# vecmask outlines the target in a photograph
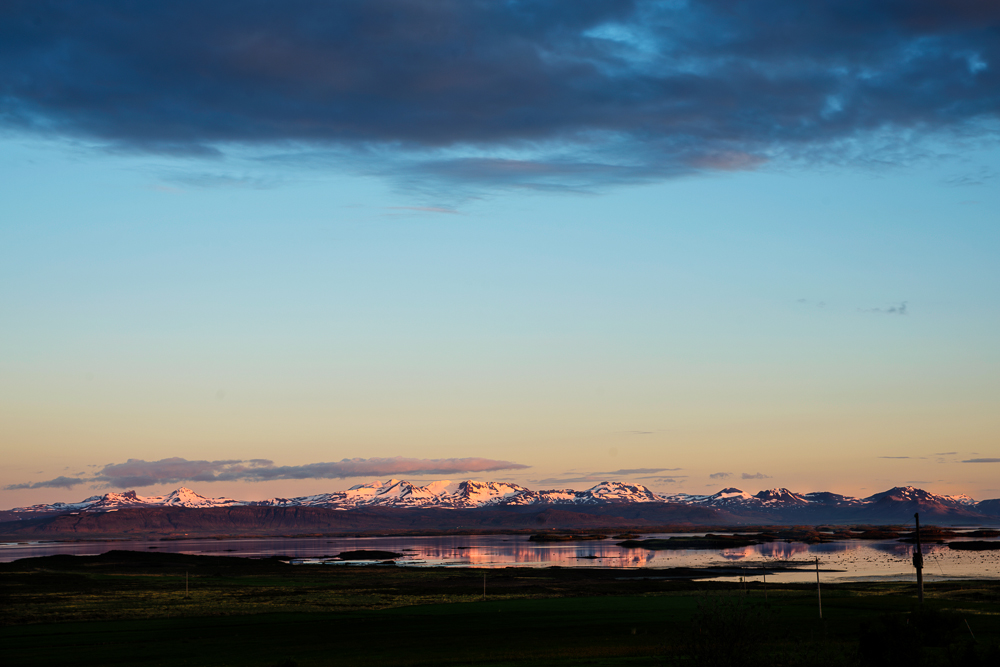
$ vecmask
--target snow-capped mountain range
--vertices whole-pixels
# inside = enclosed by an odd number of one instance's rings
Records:
[[[248,505],[248,502],[227,498],[208,498],[184,487],[182,487],[166,495],[160,496],[140,496],[133,490],[96,495],[75,503],[63,503],[41,504],[25,507],[15,508],[9,511],[20,513],[73,512],[86,511],[94,512],[113,511],[126,508],[164,506],[169,507],[204,508]]]
[[[209,498],[183,487],[163,496],[140,496],[134,490],[93,496],[77,503],[55,503],[16,508],[10,511],[18,514],[103,512],[142,507],[169,507],[202,508],[245,506],[256,507],[318,507],[343,510],[367,507],[466,509],[542,505],[567,505],[582,506],[669,503],[716,508],[733,513],[765,516],[775,513],[800,513],[816,510],[855,510],[859,517],[867,510],[875,512],[886,506],[911,505],[919,511],[934,511],[975,515],[979,510],[988,515],[996,514],[997,500],[978,502],[966,495],[943,496],[910,486],[898,487],[864,498],[857,498],[828,492],[796,493],[784,488],[770,489],[751,494],[736,488],[727,488],[710,495],[673,494],[660,496],[643,485],[606,481],[582,491],[568,489],[535,491],[516,484],[467,480],[459,482],[444,480],[421,486],[403,480],[391,479],[357,485],[343,491],[291,498],[277,498],[255,501],[243,501],[230,498]]]

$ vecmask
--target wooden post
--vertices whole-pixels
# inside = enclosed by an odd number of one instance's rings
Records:
[[[483,599],[485,602],[486,596],[486,575],[484,571],[483,584]]]
[[[963,619],[965,622],[972,638],[975,643],[979,643],[975,636],[971,629],[971,627],[968,622],[967,619]]]
[[[764,595],[766,601],[767,599],[766,576],[766,569],[764,569],[763,572],[763,583]]]
[[[815,562],[816,567],[817,589],[818,604],[819,614],[819,618],[822,619],[822,607],[821,594],[820,583],[819,564],[819,560],[817,556]]]
[[[913,555],[913,564],[916,570],[918,593],[918,601],[921,605],[924,601],[923,580],[922,574],[923,564],[922,551],[920,537],[919,513],[914,514],[916,525],[916,543]]]
[[[189,592],[188,575],[188,571],[186,571],[185,574],[185,598],[189,597]]]

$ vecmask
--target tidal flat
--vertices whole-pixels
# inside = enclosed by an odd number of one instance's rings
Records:
[[[1000,654],[1000,581],[945,581],[926,585],[924,605],[919,606],[914,583],[863,582],[822,585],[822,618],[815,584],[717,581],[650,577],[656,571],[591,568],[418,569],[390,565],[323,567],[296,566],[277,558],[255,559],[163,553],[115,551],[98,556],[48,556],[0,564],[0,637],[6,665],[258,665],[262,667],[330,665],[711,665],[715,664],[824,665],[995,665]]]

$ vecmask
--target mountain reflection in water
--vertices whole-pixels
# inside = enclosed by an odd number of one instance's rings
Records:
[[[554,567],[647,568],[654,569],[739,564],[751,578],[764,568],[791,561],[807,568],[800,572],[768,574],[783,581],[815,581],[814,559],[819,558],[824,580],[912,580],[912,545],[893,540],[877,541],[847,540],[816,544],[796,542],[774,542],[728,549],[649,550],[618,547],[614,538],[576,542],[531,542],[526,535],[456,535],[452,536],[329,538],[281,538],[98,542],[0,543],[0,563],[22,558],[58,554],[94,555],[115,549],[249,557],[289,556],[305,566],[325,567],[340,552],[358,550],[391,551],[404,554],[396,565],[410,567]],[[951,550],[945,545],[924,545],[925,577],[928,581],[957,578],[1000,578],[1000,551],[976,552]],[[655,534],[643,538],[668,538],[678,534]]]

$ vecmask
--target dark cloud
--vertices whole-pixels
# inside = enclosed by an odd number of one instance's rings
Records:
[[[0,5],[0,123],[8,128],[96,141],[117,150],[216,157],[236,147],[264,148],[296,159],[325,161],[405,180],[486,183],[494,186],[569,189],[645,181],[698,171],[750,169],[772,159],[897,161],[919,151],[920,137],[949,135],[973,139],[995,134],[1000,100],[1000,4],[990,0],[817,0],[805,4],[776,0],[672,2],[653,0],[521,0],[517,1],[291,0],[282,3],[106,0],[102,2],[11,0]]]
[[[743,472],[740,477],[744,480],[763,479],[769,479],[772,477],[759,472],[752,474]]]
[[[6,489],[18,489],[60,486],[68,488],[78,484],[89,483],[110,488],[137,487],[184,482],[260,481],[296,479],[329,479],[374,476],[415,475],[441,475],[527,468],[528,466],[511,462],[474,457],[443,459],[419,459],[399,457],[387,458],[347,459],[337,462],[307,464],[298,466],[275,466],[272,461],[264,459],[241,460],[193,461],[176,457],[153,461],[130,459],[124,463],[106,465],[91,478],[59,478],[45,482],[11,485]]]
[[[715,472],[717,473],[712,473],[708,476],[712,479],[724,479],[732,476],[734,474],[730,472]]]
[[[53,479],[41,482],[14,484],[8,485],[3,488],[6,490],[36,489],[39,488],[70,488],[83,483],[88,480],[76,477],[70,477],[60,476]]]
[[[1000,463],[1000,458],[977,458],[961,461],[964,463]]]

